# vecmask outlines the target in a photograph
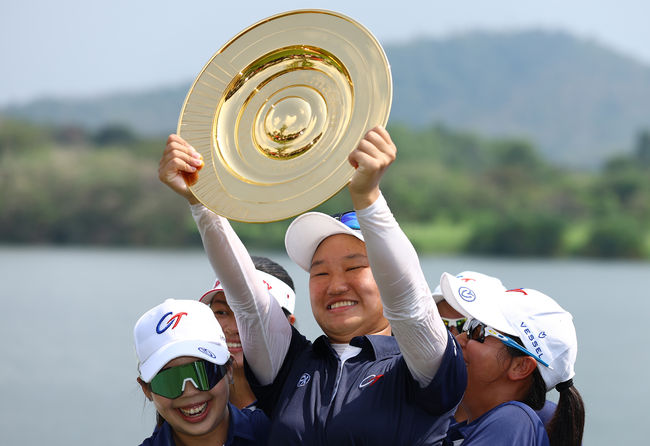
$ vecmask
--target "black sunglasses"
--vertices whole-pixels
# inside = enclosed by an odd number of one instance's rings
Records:
[[[499,332],[495,329],[483,323],[476,319],[469,319],[465,324],[463,331],[467,334],[468,340],[473,340],[484,344],[486,337],[491,336],[496,338],[507,346],[514,348],[533,358],[541,364],[549,368],[549,364],[525,348],[513,339]]]

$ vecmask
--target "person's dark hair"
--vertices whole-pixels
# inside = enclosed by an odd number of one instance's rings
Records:
[[[553,417],[549,423],[547,430],[551,446],[563,445],[572,446],[577,446],[581,445],[584,428],[585,414],[584,404],[580,394],[575,387],[572,385],[559,390],[560,395],[557,407]]]
[[[275,277],[280,280],[286,284],[295,292],[295,289],[293,281],[291,277],[284,267],[270,259],[266,257],[258,256],[251,256],[253,262],[256,269],[267,273]]]
[[[534,410],[541,410],[545,403],[547,390],[546,389],[546,385],[538,368],[535,368],[532,374],[532,383],[528,393],[522,402],[526,404]],[[514,357],[527,356],[525,353],[513,347],[505,346],[510,356]],[[509,336],[524,348],[525,347],[519,338],[513,336]]]
[[[551,446],[581,446],[585,419],[585,410],[583,401],[580,394],[572,383],[562,383],[556,386],[560,396],[554,415],[546,427],[547,434]],[[544,404],[547,392],[546,385],[537,366],[532,374],[533,380],[527,397],[522,401],[534,410],[540,410]],[[510,355],[514,357],[527,355],[519,350],[512,347],[506,347]],[[511,337],[519,344],[524,346],[519,338]]]

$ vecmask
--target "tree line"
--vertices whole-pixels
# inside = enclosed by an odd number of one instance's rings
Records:
[[[382,182],[382,190],[399,221],[419,252],[525,256],[584,256],[618,258],[650,258],[650,132],[644,131],[633,137],[628,150],[593,171],[569,170],[545,161],[531,142],[521,139],[490,138],[434,125],[422,128],[394,125],[388,127],[398,148],[398,157]],[[108,126],[93,132],[76,127],[51,127],[2,118],[0,128],[0,244],[28,244],[187,247],[200,246],[200,240],[186,203],[157,180],[157,166],[166,139],[141,137],[125,126]],[[287,221],[265,224],[232,223],[250,249],[282,249]],[[352,208],[345,189],[316,209],[331,214]]]

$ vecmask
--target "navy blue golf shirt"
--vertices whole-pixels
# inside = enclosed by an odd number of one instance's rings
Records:
[[[516,401],[509,401],[495,407],[470,423],[464,422],[452,424],[444,444],[450,446],[458,444],[465,446],[508,446],[512,445],[549,446],[549,440],[542,422],[535,412],[526,404]]]
[[[398,347],[396,339],[390,336],[372,335],[353,338],[350,344],[362,348],[361,352],[346,361],[339,374],[340,361],[325,335],[319,337],[313,344],[292,327],[292,338],[288,353],[275,381],[267,386],[259,386],[251,371],[246,367],[249,381],[258,399],[258,407],[267,413],[273,421],[268,445],[439,445],[446,434],[451,417],[465,390],[467,378],[461,350],[453,336],[449,335],[447,346],[440,368],[431,383],[424,388],[413,378]]]

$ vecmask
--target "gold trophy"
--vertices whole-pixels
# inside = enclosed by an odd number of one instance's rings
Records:
[[[390,69],[383,49],[371,33],[356,21],[338,13],[322,10],[299,10],[282,13],[265,19],[244,30],[223,46],[203,68],[188,93],[180,115],[177,132],[203,156],[205,166],[188,184],[197,199],[214,212],[233,220],[249,222],[271,222],[291,217],[313,208],[338,192],[351,178],[353,169],[346,159],[369,129],[387,123],[392,99],[392,83]]]

